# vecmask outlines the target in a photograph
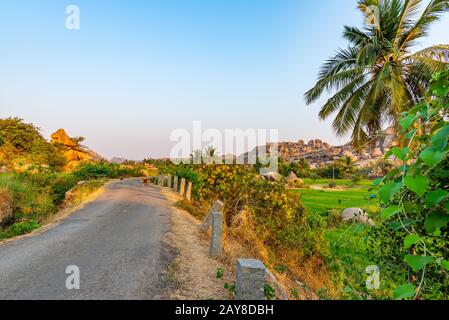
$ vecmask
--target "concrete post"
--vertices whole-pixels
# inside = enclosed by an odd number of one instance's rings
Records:
[[[178,191],[178,182],[179,184],[178,176],[175,176],[174,179],[174,183],[173,187],[174,191]]]
[[[264,288],[266,276],[266,268],[263,263],[259,260],[249,259],[238,259],[237,264],[237,271],[236,294],[236,300],[265,300]]]
[[[185,195],[186,181],[186,179],[184,178],[181,179],[180,191],[180,195],[183,196]]]
[[[186,200],[190,202],[192,198],[192,186],[193,188],[192,182],[189,181],[187,187],[186,196]]]
[[[212,236],[210,246],[210,255],[213,257],[220,257],[222,253],[222,212],[220,211],[218,212],[211,212],[210,215],[212,230]]]
[[[163,187],[164,183],[164,177],[163,175],[159,175],[158,180],[158,185]]]
[[[167,186],[170,190],[172,187],[172,177],[173,176],[169,175],[167,177]]]
[[[203,221],[203,222],[200,228],[201,228],[202,231],[208,231],[211,225],[211,214],[214,212],[222,212],[224,205],[221,201],[217,200],[212,207],[209,214],[207,216]]]

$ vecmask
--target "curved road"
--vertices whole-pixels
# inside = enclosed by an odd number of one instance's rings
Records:
[[[98,198],[52,228],[40,234],[0,245],[0,299],[141,299],[158,299],[163,298],[164,283],[163,274],[172,257],[171,251],[161,240],[168,230],[170,208],[168,202],[156,187],[142,187],[138,178],[108,184],[105,188],[105,192]],[[70,275],[65,272],[68,266],[78,266],[80,274],[80,290],[67,290],[66,280]]]

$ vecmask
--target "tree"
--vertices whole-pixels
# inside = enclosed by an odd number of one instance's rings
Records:
[[[344,174],[343,175],[347,177],[351,177],[354,172],[355,174],[356,169],[356,165],[352,157],[348,156],[344,157],[334,161],[334,166],[335,166],[340,169],[340,172]]]
[[[7,118],[5,119],[0,119],[0,135],[3,140],[3,145],[2,147],[7,154],[10,160],[16,159],[20,157],[25,158],[31,163],[40,165],[42,164],[46,164],[57,169],[62,168],[65,163],[65,158],[56,149],[51,143],[47,142],[41,134],[40,129],[32,124],[26,123],[21,118]]]
[[[301,178],[305,178],[308,177],[310,170],[310,166],[308,162],[303,158],[301,158],[301,159],[292,163],[292,171],[294,171],[297,176]]]
[[[397,126],[401,113],[408,110],[417,103],[427,90],[432,74],[444,70],[449,61],[449,45],[437,45],[413,53],[413,47],[417,41],[428,35],[430,26],[439,20],[441,15],[449,9],[449,0],[433,0],[421,11],[422,0],[361,0],[358,7],[365,15],[374,5],[379,13],[376,24],[366,25],[363,30],[356,27],[344,26],[343,37],[350,42],[348,49],[341,49],[322,66],[316,85],[304,95],[309,105],[321,97],[325,91],[336,93],[322,106],[319,115],[321,119],[328,119],[332,114],[337,113],[333,123],[333,128],[340,137],[352,132],[351,143],[359,150],[371,142],[376,142],[376,136],[387,122]]]
[[[76,143],[78,147],[83,148],[87,148],[86,146],[82,144],[82,143],[86,141],[86,138],[81,136],[77,136],[79,137],[72,137],[71,139]]]

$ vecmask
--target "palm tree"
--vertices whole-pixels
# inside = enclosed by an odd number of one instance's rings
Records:
[[[211,164],[217,163],[218,159],[217,149],[211,145],[207,147],[206,147],[204,151],[203,159],[204,159],[206,163]]]
[[[438,20],[443,13],[449,10],[449,0],[433,0],[421,11],[423,0],[364,0],[358,2],[358,8],[366,14],[373,5],[378,9],[377,25],[367,25],[363,30],[345,25],[343,35],[350,44],[347,49],[341,49],[331,58],[326,61],[322,67],[316,85],[304,95],[308,105],[316,101],[326,91],[335,93],[322,107],[319,115],[322,120],[326,119],[336,112],[333,127],[338,136],[344,136],[352,131],[351,144],[360,150],[370,142],[375,142],[376,136],[382,129],[385,124],[397,124],[400,114],[419,101],[425,92],[433,73],[440,71],[447,67],[449,60],[449,45],[436,45],[414,53],[413,48],[418,40],[428,35],[429,27]]]

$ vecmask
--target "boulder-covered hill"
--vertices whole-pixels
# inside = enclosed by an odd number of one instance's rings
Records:
[[[372,151],[367,150],[360,152],[355,151],[350,144],[339,146],[333,146],[319,139],[311,140],[307,143],[303,140],[299,140],[298,142],[280,142],[278,145],[279,157],[289,162],[297,161],[304,158],[312,167],[320,167],[324,165],[332,163],[335,160],[347,156],[352,157],[359,167],[368,166],[372,161],[382,157],[387,151],[395,145],[395,138],[396,136],[393,129],[387,129],[383,139],[377,143],[376,147]],[[245,155],[245,157],[252,157],[257,154],[257,150],[256,149]],[[268,153],[270,149],[269,145],[266,148]]]
[[[72,170],[76,167],[82,162],[99,161],[104,160],[102,156],[87,148],[82,146],[74,139],[69,136],[64,129],[60,129],[51,135],[51,142],[64,156],[67,162],[65,166],[65,170],[68,171]]]
[[[84,161],[96,161],[103,158],[87,148],[80,146],[78,142],[68,136],[62,128],[53,134],[51,142],[47,141],[42,135],[39,128],[32,124],[26,123],[21,118],[6,118],[0,120],[0,173],[9,172],[23,172],[35,168],[49,167],[58,170],[70,171]]]

